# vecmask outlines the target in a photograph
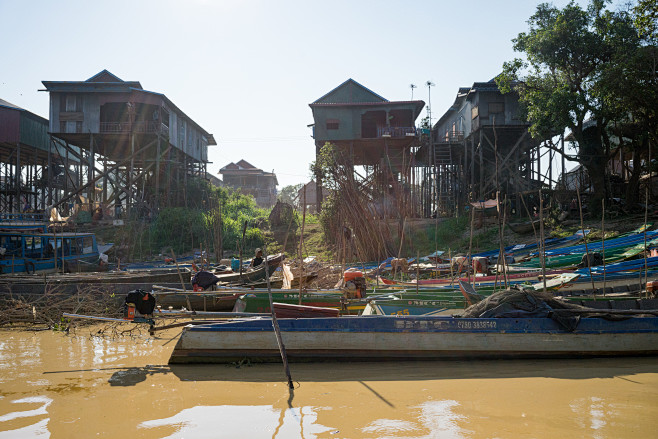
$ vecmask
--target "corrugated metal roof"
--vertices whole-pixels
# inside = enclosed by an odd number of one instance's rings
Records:
[[[2,99],[0,99],[0,106],[14,109],[22,111],[28,111],[16,105]]]

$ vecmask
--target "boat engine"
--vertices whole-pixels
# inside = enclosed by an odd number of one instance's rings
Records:
[[[366,297],[366,281],[364,276],[361,271],[344,271],[344,282],[345,284],[344,289],[346,297],[351,299],[356,298],[362,298]]]
[[[129,292],[125,298],[124,307],[124,319],[133,320],[135,316],[135,309],[142,315],[149,315],[153,313],[156,303],[155,297],[149,292],[139,289]]]

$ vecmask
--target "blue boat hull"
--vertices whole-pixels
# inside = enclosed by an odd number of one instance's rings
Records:
[[[578,357],[636,355],[658,355],[658,317],[635,317],[620,321],[611,321],[595,318],[583,318],[575,331],[567,332],[554,321],[547,318],[471,319],[440,317],[373,316],[369,317],[354,317],[278,320],[290,362],[333,360],[356,361],[430,359],[513,358]],[[186,327],[172,353],[169,363],[225,363],[248,359],[252,361],[277,362],[281,360],[270,319],[255,319]]]

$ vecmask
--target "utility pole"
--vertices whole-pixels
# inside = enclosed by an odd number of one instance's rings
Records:
[[[432,131],[431,103],[431,87],[435,85],[431,80],[427,80],[426,84],[428,88],[428,104],[427,109],[429,121],[429,146],[428,150],[432,155],[432,159],[434,171],[434,210],[436,213],[436,218],[438,222],[438,170],[436,162],[436,154],[434,150]]]

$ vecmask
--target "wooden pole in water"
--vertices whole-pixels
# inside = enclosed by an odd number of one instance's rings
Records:
[[[176,266],[179,277],[183,290],[186,291],[186,288],[183,279],[182,274],[180,270],[179,265],[175,256],[175,254],[173,248],[174,247],[170,247],[171,254],[173,259]]]
[[[450,266],[451,286],[454,285],[454,273],[452,263],[451,250],[450,246],[448,251],[449,255]],[[439,278],[438,259],[438,254],[436,257],[436,276],[437,280]],[[469,281],[470,283],[470,279],[469,277]]]
[[[501,236],[501,243],[503,251],[503,274],[505,286],[507,290],[509,282],[508,280],[507,263],[506,258],[504,252],[504,231],[506,223],[507,205],[507,195],[505,195],[504,200],[503,217],[502,221]]]
[[[587,239],[584,228],[584,224],[581,199],[579,189],[577,189],[577,196],[579,208],[580,219],[581,225],[581,229],[583,233],[586,252],[586,259],[589,273],[591,281],[594,298],[596,300],[596,291],[591,269],[591,262],[588,248]]]
[[[471,214],[470,235],[469,244],[468,259],[470,262],[472,252],[473,230],[475,214],[475,208],[473,204],[471,203],[470,208],[471,206]],[[471,283],[471,278],[470,271],[467,271],[467,274],[469,283]],[[451,271],[452,269],[452,258],[451,260]],[[475,281],[473,277],[473,286],[475,282]]]
[[[289,389],[293,391],[294,387],[289,368],[285,346],[282,339],[280,330],[274,309],[273,300],[270,281],[269,266],[267,259],[266,248],[267,247],[263,246],[263,254],[265,266],[265,270],[269,301],[271,313],[272,323],[282,360],[283,363]]]
[[[298,304],[302,306],[302,295],[304,275],[304,263],[302,250],[303,246],[303,238],[305,226],[306,206],[306,185],[304,185],[303,198],[303,212],[302,225],[299,246],[300,267],[299,290]]]
[[[643,230],[644,240],[644,259],[645,277],[644,281],[646,293],[648,299],[648,292],[647,288],[648,278],[647,248],[647,240],[646,233],[648,218],[648,212],[649,190],[649,184],[652,182],[650,177],[647,181],[645,188],[645,207],[644,226]],[[651,159],[651,149],[649,149],[649,159],[648,163],[650,167]],[[640,275],[640,290],[642,287],[641,273]],[[651,170],[649,167],[649,178],[652,174]]]
[[[183,289],[186,293],[186,288],[183,279],[177,260],[174,252],[173,247],[170,247],[172,257],[176,266],[178,274]],[[186,294],[185,296],[187,305],[189,310],[192,311],[191,302],[190,304],[189,296]]]
[[[417,251],[416,268],[416,292],[417,296],[419,293],[419,279],[420,281],[419,274],[419,263],[420,259],[419,255],[419,251]]]
[[[240,263],[239,272],[239,276],[240,282],[242,282],[243,268],[243,253],[244,243],[247,225],[247,221],[246,219],[243,226],[242,235],[242,239],[240,244],[239,255],[239,265]]]
[[[521,192],[520,197],[523,205],[533,229],[533,233],[536,241],[538,250],[540,249],[541,245],[540,238],[538,237],[534,222],[532,217],[526,204],[522,193]]]
[[[543,198],[541,188],[539,191],[539,199],[540,233],[540,254],[542,270],[543,287],[543,291],[545,294],[547,289],[546,284],[546,275],[545,252],[544,224],[543,221]]]
[[[603,270],[603,295],[606,296],[606,289],[607,285],[606,278],[606,273],[605,250],[605,197],[602,200],[602,226],[601,224],[602,230],[602,248]]]

